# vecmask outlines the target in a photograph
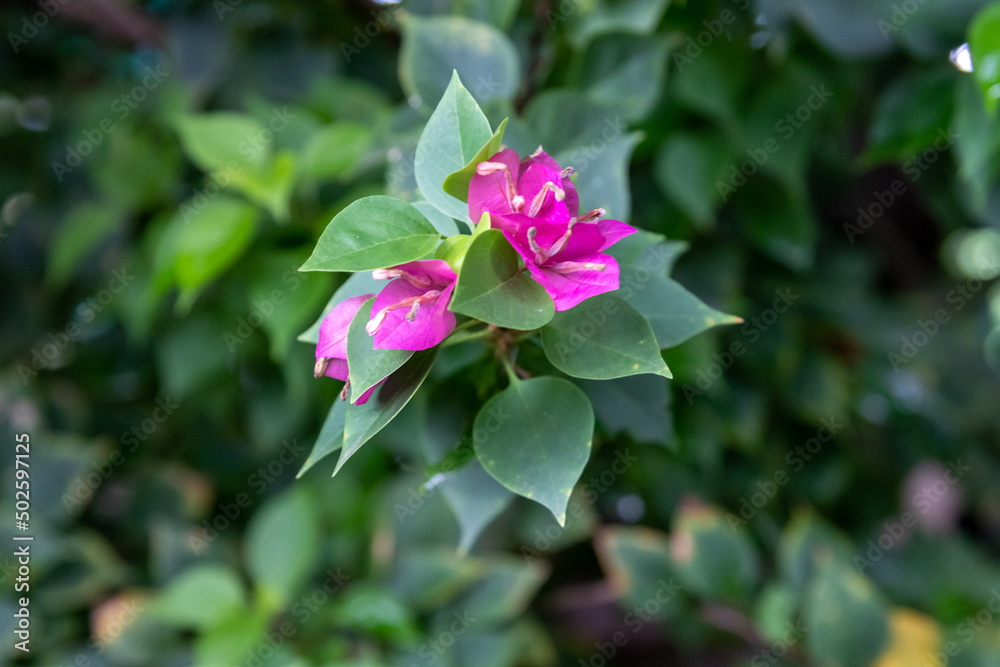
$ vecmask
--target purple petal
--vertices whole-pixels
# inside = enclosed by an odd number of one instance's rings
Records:
[[[382,380],[371,388],[362,394],[355,402],[356,405],[362,405],[366,403],[369,399],[375,390],[380,387],[384,380]]]
[[[546,186],[562,189],[562,179],[559,171],[542,164],[533,164],[524,170],[518,183],[518,193],[525,198],[523,213],[531,215],[530,210],[535,209],[535,200]],[[565,201],[565,191],[562,201],[557,200],[555,191],[550,189],[541,200],[541,205],[532,217],[542,218],[550,222],[561,222],[568,221],[571,215]]]
[[[346,381],[348,377],[348,365],[346,359],[338,358],[331,358],[328,362],[324,375],[328,377],[344,381]]]
[[[605,244],[598,250],[604,250],[616,243],[623,238],[637,232],[637,230],[629,225],[620,221],[607,219],[598,221],[596,225],[598,229],[605,239]]]
[[[445,287],[456,279],[456,275],[446,261],[437,259],[432,260],[418,260],[393,267],[391,268],[397,269],[416,277],[430,280],[433,285],[438,289]],[[373,306],[373,313],[377,311]]]
[[[399,308],[386,312],[381,325],[374,335],[374,348],[387,349],[423,350],[433,347],[442,341],[454,329],[456,322],[455,315],[446,309],[455,285],[452,281],[435,300],[423,303],[417,311],[412,321],[407,320],[408,307]],[[428,290],[419,288],[401,279],[393,279],[379,294],[372,309],[373,317],[383,309],[410,297],[423,296]]]
[[[369,294],[349,298],[339,303],[330,311],[321,324],[315,358],[346,359],[346,337],[351,322],[363,304],[375,295]],[[346,361],[345,363],[344,377],[337,377],[340,379],[346,379]],[[328,372],[329,377],[336,377],[332,375]]]
[[[598,253],[578,259],[582,263],[604,264],[604,270],[585,269],[566,273],[558,272],[546,267],[528,267],[533,276],[546,290],[553,299],[557,311],[568,310],[588,298],[619,289],[619,267],[615,259],[608,255]]]
[[[474,174],[471,179],[468,200],[470,218],[473,224],[478,224],[483,212],[487,211],[501,214],[512,213],[513,209],[508,196],[508,175],[502,169],[487,175]],[[505,149],[491,156],[488,161],[507,165],[511,177],[515,182],[519,171],[519,160],[516,152],[510,149]]]
[[[523,159],[521,163],[521,175],[527,170],[527,168],[534,164],[540,164],[556,171],[561,172],[562,168],[553,158],[539,147],[534,154]],[[562,186],[566,196],[564,202],[570,215],[577,216],[579,212],[579,196],[575,184],[568,176],[562,179]]]

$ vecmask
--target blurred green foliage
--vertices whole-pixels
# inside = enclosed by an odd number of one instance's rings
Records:
[[[0,555],[2,659],[37,665],[660,665],[1000,665],[1000,377],[1000,146],[1000,6],[980,0],[873,1],[413,0],[397,5],[263,1],[81,2],[7,3],[0,18],[10,48],[2,59],[0,292],[0,432],[12,453],[15,433],[31,434],[31,655],[14,651],[15,558]],[[642,311],[642,289],[682,290],[661,268],[719,311],[740,314],[745,323],[675,340],[665,355],[674,380],[645,376],[577,384],[596,405],[593,453],[559,526],[545,509],[502,490],[468,455],[476,408],[506,380],[478,341],[444,348],[420,394],[332,481],[333,457],[315,461],[337,430],[337,382],[312,379],[312,346],[295,341],[331,300],[368,292],[367,278],[298,272],[329,219],[359,197],[380,194],[417,199],[413,168],[418,138],[455,69],[494,126],[510,116],[503,142],[524,154],[542,144],[561,164],[575,166],[584,206],[671,239],[654,272],[646,268],[652,240],[622,245],[623,282]],[[4,457],[3,514],[13,514],[13,455]],[[440,232],[456,234],[455,221],[415,202]],[[949,63],[949,51],[969,42],[971,74]],[[544,358],[539,348],[518,361],[529,370]],[[690,314],[658,313],[665,327]]]

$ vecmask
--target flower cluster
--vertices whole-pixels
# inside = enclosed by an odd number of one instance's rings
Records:
[[[571,178],[572,168],[562,169],[542,148],[522,160],[514,150],[504,149],[477,165],[468,190],[469,220],[500,230],[520,256],[525,270],[548,292],[557,311],[568,310],[588,298],[619,288],[619,268],[615,259],[602,251],[636,230],[623,222],[602,219],[606,211],[597,209],[579,215],[579,196]],[[414,261],[373,271],[373,278],[390,280],[375,299],[366,331],[373,336],[374,349],[425,350],[440,344],[456,327],[456,315],[448,309],[457,278],[455,270],[443,259]],[[348,380],[346,344],[347,329],[360,308],[372,295],[349,298],[335,307],[323,321],[316,351],[316,375]],[[370,390],[356,402],[367,401]]]

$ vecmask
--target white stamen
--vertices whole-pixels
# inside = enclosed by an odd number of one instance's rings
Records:
[[[403,272],[398,269],[393,269],[381,268],[372,271],[372,277],[376,280],[386,280],[402,276]]]

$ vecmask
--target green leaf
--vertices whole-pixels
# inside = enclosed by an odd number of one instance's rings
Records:
[[[414,160],[414,175],[420,191],[424,198],[450,217],[465,221],[468,217],[468,204],[443,191],[443,184],[449,175],[464,168],[491,138],[490,124],[476,102],[462,84],[456,71],[419,139]]]
[[[413,350],[381,349],[373,349],[374,338],[364,329],[371,318],[371,312],[375,299],[371,298],[361,306],[349,327],[347,337],[347,356],[350,373],[351,395],[350,402],[353,404],[368,390],[402,366],[413,354]]]
[[[334,471],[334,476],[347,461],[366,442],[388,424],[405,406],[417,391],[432,367],[437,348],[417,352],[379,387],[364,405],[348,405],[345,423],[344,442],[340,458]]]
[[[521,68],[517,52],[510,40],[492,26],[462,17],[452,16],[419,17],[410,15],[403,22],[403,40],[399,60],[400,81],[407,96],[415,96],[418,104],[428,106],[443,97],[454,72],[464,81],[469,83],[472,96],[481,104],[493,99],[511,100],[516,93],[521,81]],[[475,148],[479,149],[485,138]]]
[[[974,69],[973,74],[981,90],[986,108],[990,114],[995,114],[1000,96],[1000,4],[994,2],[977,14],[969,30],[969,44]]]
[[[629,186],[628,168],[633,150],[642,138],[642,133],[621,134],[624,130],[623,120],[616,116],[607,119],[604,128],[585,138],[587,142],[572,150],[560,152],[556,159],[562,167],[573,167],[576,171],[576,184],[580,197],[580,210],[585,211],[603,207],[610,217],[621,220],[629,220],[631,209],[631,196]],[[593,150],[595,146],[605,145],[598,154]]]
[[[122,211],[108,205],[87,202],[73,208],[56,230],[50,243],[45,279],[48,284],[58,288],[63,287],[73,275],[81,261],[98,246],[101,241],[112,233],[122,220]]]
[[[541,327],[551,320],[554,314],[554,303],[543,287],[520,270],[518,254],[499,230],[486,230],[476,235],[468,249],[451,301],[450,308],[454,312],[466,315],[500,327],[522,330],[531,330]]]
[[[642,605],[654,597],[659,604],[657,613],[667,618],[677,616],[683,609],[683,599],[680,594],[682,588],[669,558],[670,546],[668,537],[665,533],[645,527],[619,526],[608,525],[600,529],[594,539],[595,550],[612,592],[625,608]]]
[[[672,375],[661,357],[654,333],[643,316],[624,300],[612,294],[605,294],[587,300],[567,311],[557,313],[551,322],[541,330],[541,338],[546,356],[555,367],[572,376],[586,379],[605,380],[648,373],[670,378]]]
[[[613,434],[626,432],[638,442],[672,445],[674,438],[673,422],[669,407],[670,395],[667,382],[655,375],[637,375],[608,381],[583,381],[578,384],[588,396],[593,404],[597,419],[607,431]]]
[[[338,122],[321,128],[314,133],[305,148],[302,160],[302,170],[306,175],[319,179],[333,178],[338,179],[345,179],[357,170],[372,144],[372,132],[366,126],[351,122]]]
[[[265,128],[254,118],[241,114],[226,112],[216,112],[203,114],[182,116],[176,122],[176,127],[179,133],[184,150],[195,164],[205,172],[220,169],[226,169],[234,162],[239,165],[263,166],[270,156],[270,144],[264,144],[264,150],[256,139],[265,132]]]
[[[393,197],[377,195],[358,199],[335,216],[321,235],[312,254],[300,270],[305,271],[367,271],[401,264],[419,259],[434,249],[439,239],[439,234],[423,215],[409,204]]]
[[[232,611],[242,609],[245,604],[245,594],[243,585],[235,572],[227,566],[220,564],[201,564],[189,568],[170,581],[152,607],[156,616],[173,625],[203,629],[213,626],[227,617]]]
[[[485,403],[476,416],[473,429],[475,452],[484,469],[501,484],[515,493],[538,502],[550,510],[561,525],[565,525],[566,509],[574,485],[579,478],[589,458],[594,422],[592,407],[585,394],[568,380],[551,377],[540,377],[522,381],[511,376],[511,385]]]
[[[618,1],[591,2],[581,5],[577,3],[566,3],[572,8],[572,12],[565,12],[563,4],[555,8],[556,16],[562,21],[576,13],[573,29],[568,32],[571,41],[579,50],[595,37],[605,34],[619,32],[643,34],[649,34],[655,31],[670,0],[616,0]]]
[[[443,183],[443,190],[450,195],[467,203],[471,181],[476,171],[476,166],[501,150],[504,132],[509,119],[505,118],[500,124],[490,139],[463,168],[449,175]]]
[[[235,198],[222,195],[210,200],[199,209],[189,204],[174,220],[173,225],[180,227],[174,250],[174,270],[177,283],[183,290],[178,305],[183,309],[189,307],[203,286],[216,278],[236,262],[253,241],[258,217],[258,210],[250,204]]]
[[[277,609],[290,599],[310,574],[319,554],[319,533],[317,507],[303,487],[295,487],[290,491],[286,492],[265,504],[251,519],[248,525],[245,545],[247,568],[257,587],[265,608]]]
[[[494,625],[508,622],[524,614],[528,606],[541,586],[549,576],[550,570],[548,564],[538,560],[525,561],[521,558],[505,555],[484,559],[484,568],[485,576],[451,606],[458,613],[466,612],[485,626]]]
[[[344,431],[348,402],[337,398],[330,409],[311,452],[309,456],[295,478],[300,478],[309,470],[325,457],[341,448],[344,441]]]
[[[621,290],[620,294],[646,318],[655,333],[656,339],[661,348],[674,347],[696,335],[716,326],[741,323],[741,318],[723,313],[708,306],[674,280],[658,275],[652,275],[649,280],[641,284]]]
[[[839,561],[849,561],[854,552],[850,541],[834,527],[825,522],[811,510],[799,510],[794,515],[781,534],[777,550],[777,558],[779,570],[784,580],[798,593],[802,593],[815,574],[817,562],[830,556]]]
[[[446,479],[440,484],[441,492],[446,502],[453,512],[459,525],[461,534],[459,546],[459,552],[464,554],[468,552],[484,529],[512,502],[515,496],[489,475],[478,461],[473,460],[454,472],[446,473]]]
[[[802,612],[805,626],[810,629],[806,637],[809,654],[821,665],[870,665],[881,652],[889,639],[887,609],[871,582],[846,564],[828,558],[819,564],[815,579],[807,592]]]
[[[730,153],[726,142],[714,134],[682,134],[678,133],[664,143],[657,157],[655,173],[659,185],[677,206],[701,228],[713,227],[715,212],[722,199],[718,183],[724,179],[726,170],[730,165]]]
[[[581,70],[587,73],[587,82],[592,82],[586,92],[589,99],[598,104],[618,109],[628,121],[639,121],[646,118],[661,95],[666,77],[668,62],[668,40],[662,37],[638,37],[634,35],[614,34],[598,38],[588,47]]]
[[[700,596],[731,601],[746,601],[758,579],[760,566],[758,555],[747,534],[715,508],[701,505],[690,504],[680,507],[671,539],[671,558],[678,575],[691,590]]]
[[[420,200],[412,203],[417,210],[421,212],[440,234],[447,238],[468,231],[468,223],[463,223],[461,226],[458,221],[445,213],[429,202],[424,200]]]

